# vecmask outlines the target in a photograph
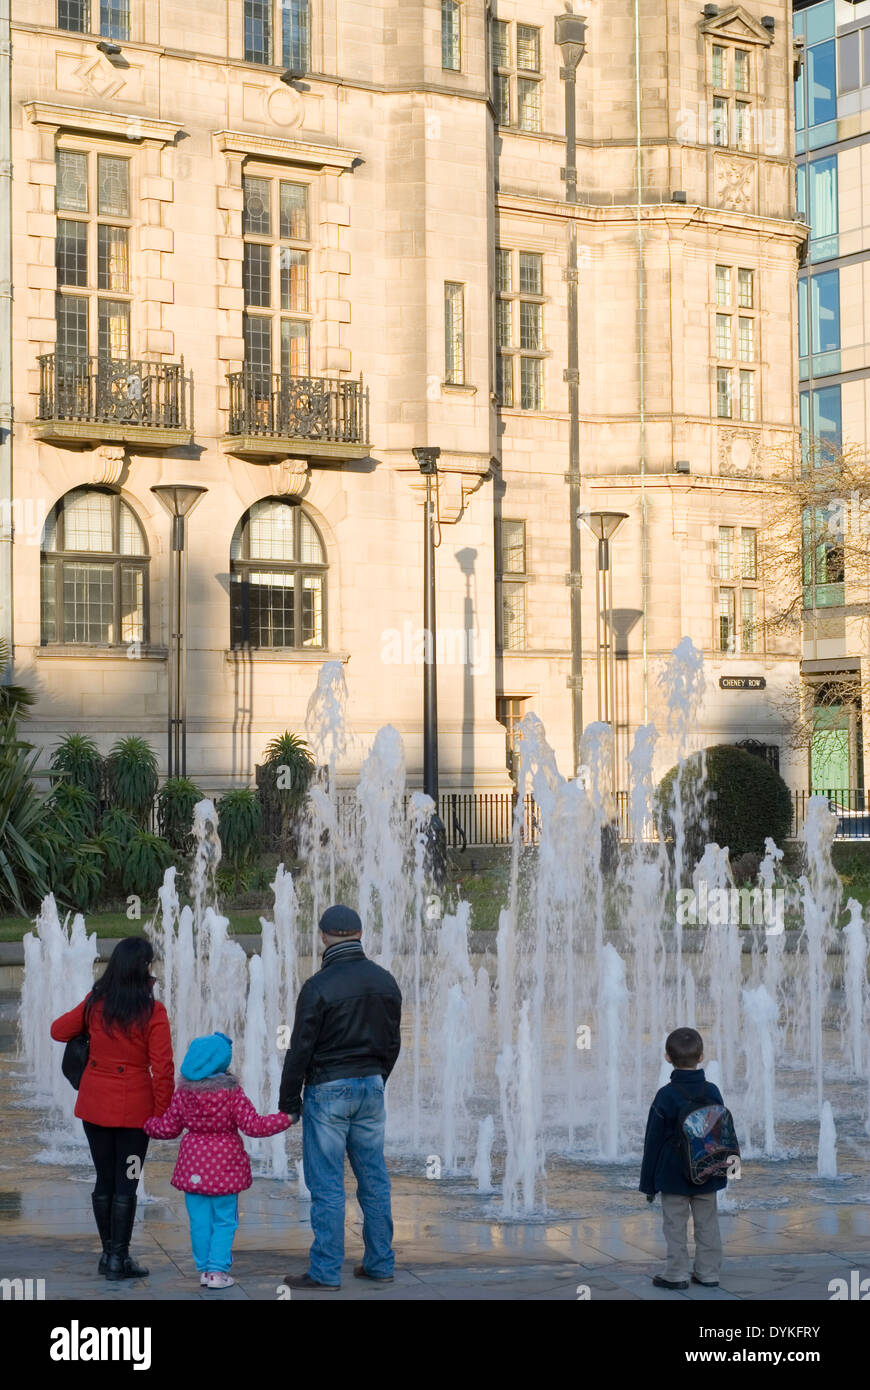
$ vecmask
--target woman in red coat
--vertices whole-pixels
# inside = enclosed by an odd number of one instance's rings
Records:
[[[151,1116],[161,1116],[170,1104],[175,1080],[169,1021],[163,1004],[153,999],[154,980],[150,972],[154,949],[144,937],[130,937],[118,943],[103,974],[87,998],[51,1024],[51,1037],[63,1043],[84,1032],[90,1036],[89,1058],[80,1085],[75,1113],[82,1121],[96,1171],[96,1184],[92,1196],[94,1215],[104,1249],[98,1270],[110,1279],[145,1277],[149,1272],[130,1259],[129,1246],[136,1210],[136,1191],[148,1143],[143,1123]]]

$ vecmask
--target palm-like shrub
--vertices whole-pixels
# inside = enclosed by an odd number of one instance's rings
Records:
[[[98,810],[97,800],[93,793],[82,785],[63,781],[55,787],[48,804],[56,820],[70,839],[82,839],[94,832]]]
[[[98,803],[102,790],[104,769],[103,760],[94,741],[84,734],[70,733],[55,748],[49,765],[53,782],[62,781],[86,789]]]
[[[298,815],[305,801],[315,768],[315,763],[307,743],[299,736],[286,731],[269,742],[265,750],[264,763],[258,768],[257,779],[261,800],[268,820],[277,819],[280,852],[285,855],[295,851],[295,827]]]
[[[158,812],[158,822],[161,836],[166,839],[176,852],[186,854],[191,852],[193,839],[191,831],[194,807],[203,799],[203,793],[189,778],[169,778],[160,789],[157,800]]]
[[[29,908],[49,891],[49,865],[44,852],[45,802],[34,787],[33,772],[39,755],[18,739],[13,719],[0,720],[0,909],[26,916]]]
[[[37,696],[24,685],[13,683],[11,666],[9,645],[4,639],[0,639],[0,719],[5,720],[26,717],[28,709],[35,705]],[[9,677],[5,682],[3,677]]]
[[[164,839],[147,831],[137,830],[128,844],[122,869],[122,885],[125,894],[134,894],[140,897],[146,897],[154,894],[162,882],[165,871],[173,862],[173,852],[171,847]]]
[[[249,787],[229,791],[218,801],[218,829],[225,859],[237,875],[253,861],[260,849],[261,808],[257,792]]]
[[[111,806],[128,811],[142,828],[147,824],[158,785],[158,771],[156,755],[147,741],[138,736],[129,736],[119,740],[113,745],[106,762],[106,780],[108,800]]]

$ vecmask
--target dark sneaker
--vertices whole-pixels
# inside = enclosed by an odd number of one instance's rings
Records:
[[[301,1275],[291,1274],[284,1277],[283,1284],[291,1289],[329,1291],[337,1291],[341,1289],[341,1284],[328,1284],[317,1282],[307,1272]]]
[[[668,1281],[663,1277],[658,1275],[653,1277],[652,1281],[655,1286],[666,1289],[678,1291],[688,1289],[689,1285],[688,1280],[684,1281]]]
[[[701,1286],[710,1288],[719,1287],[719,1280],[706,1281],[702,1280],[693,1272],[691,1276],[691,1282]]]
[[[381,1276],[370,1273],[365,1269],[364,1265],[360,1264],[353,1269],[354,1277],[367,1279],[373,1282],[384,1283],[389,1283],[394,1282],[394,1275]]]

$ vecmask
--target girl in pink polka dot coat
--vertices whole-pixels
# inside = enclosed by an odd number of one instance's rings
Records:
[[[227,1288],[234,1282],[228,1272],[232,1262],[232,1243],[238,1224],[238,1193],[252,1186],[251,1164],[239,1133],[254,1137],[267,1137],[288,1129],[294,1118],[282,1113],[260,1116],[229,1069],[233,1043],[224,1033],[194,1039],[181,1066],[181,1075],[169,1106],[162,1116],[149,1118],[144,1127],[150,1138],[173,1139],[184,1133],[171,1182],[174,1187],[185,1193],[194,1258],[204,1288]]]

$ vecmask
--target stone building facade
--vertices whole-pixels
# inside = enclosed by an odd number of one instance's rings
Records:
[[[200,0],[183,8],[124,0],[14,0],[13,159],[15,434],[15,651],[41,695],[30,731],[47,748],[68,729],[89,730],[104,749],[125,732],[144,733],[165,756],[170,609],[170,521],[152,487],[177,483],[207,488],[187,523],[187,771],[209,791],[250,777],[268,739],[286,728],[300,731],[322,661],[344,662],[356,743],[347,772],[386,721],[401,730],[413,782],[421,769],[422,480],[411,449],[439,446],[437,567],[440,755],[443,790],[508,788],[505,746],[523,712],[537,711],[567,773],[571,746],[566,258],[569,223],[575,222],[579,252],[580,462],[583,507],[628,513],[612,547],[620,754],[641,722],[661,719],[660,663],[686,634],[707,654],[708,692],[694,736],[699,744],[752,739],[778,748],[783,732],[771,693],[792,680],[799,655],[764,638],[755,538],[773,456],[793,447],[797,390],[796,267],[805,231],[794,206],[791,7],[779,0],[702,10],[693,0],[639,0],[622,0],[586,5],[587,47],[577,75],[578,204],[565,202],[564,90],[553,26],[560,4],[472,0]],[[583,538],[583,715],[597,717],[595,546]],[[767,689],[720,689],[720,677],[762,677]],[[782,750],[783,773],[797,786],[805,771]],[[662,736],[659,771],[674,752]]]

